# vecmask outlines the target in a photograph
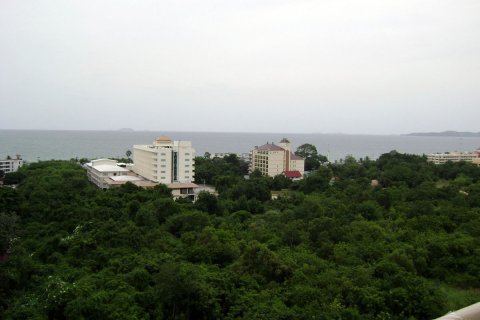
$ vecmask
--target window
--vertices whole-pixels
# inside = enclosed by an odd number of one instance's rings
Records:
[[[165,168],[167,166],[165,165],[161,165],[162,168]]]
[[[185,170],[185,173],[189,173],[189,170]]]
[[[189,156],[191,154],[189,153],[185,153],[185,156]]]
[[[185,165],[185,167],[189,167],[191,165],[186,164],[188,165]]]
[[[161,162],[165,162],[166,160],[165,159],[161,159]]]
[[[165,177],[161,177],[161,179],[165,180],[167,178]]]
[[[185,159],[185,163],[186,162],[190,161],[190,159]]]
[[[165,171],[161,171],[161,173],[165,173]]]

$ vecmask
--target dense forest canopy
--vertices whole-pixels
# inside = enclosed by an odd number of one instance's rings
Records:
[[[256,172],[245,180],[246,164],[234,156],[223,159],[196,158],[197,181],[215,185],[219,196],[201,193],[197,202],[174,201],[165,185],[145,190],[129,184],[120,188],[101,191],[87,181],[84,168],[72,161],[46,161],[25,165],[18,173],[5,177],[8,183],[19,183],[18,188],[0,187],[0,318],[9,319],[430,319],[480,300],[480,168],[468,163],[449,163],[438,166],[427,163],[425,157],[390,152],[376,160],[347,158],[342,163],[317,166],[304,180],[292,182],[281,175],[271,179]],[[271,200],[271,190],[282,190],[277,200]]]

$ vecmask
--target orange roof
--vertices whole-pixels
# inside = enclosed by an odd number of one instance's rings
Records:
[[[302,176],[302,174],[297,170],[293,171],[284,171],[283,174],[285,177],[290,178],[301,178]]]

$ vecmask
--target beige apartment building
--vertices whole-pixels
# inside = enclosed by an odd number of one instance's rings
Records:
[[[435,164],[443,164],[449,161],[456,162],[462,161],[474,163],[480,166],[480,149],[473,152],[453,152],[437,153],[427,154],[427,160]]]
[[[191,141],[172,141],[169,137],[161,136],[154,141],[151,145],[133,145],[133,171],[139,175],[151,181],[165,184],[180,183],[190,183],[194,181],[195,163],[194,165],[195,150],[192,146]]]
[[[273,177],[277,175],[283,174],[288,177],[297,178],[303,177],[305,160],[291,152],[291,143],[285,138],[280,141],[281,142],[277,145],[271,142],[261,146],[256,146],[250,153],[250,172],[258,170],[263,174]]]

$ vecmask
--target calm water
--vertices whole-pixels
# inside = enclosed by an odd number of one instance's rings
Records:
[[[283,137],[287,137],[291,142],[294,148],[304,143],[310,143],[315,145],[320,153],[328,155],[331,161],[341,159],[348,155],[352,155],[357,158],[368,156],[372,158],[378,158],[381,154],[394,150],[407,153],[420,154],[435,152],[454,151],[471,151],[480,147],[480,138],[438,137],[421,137],[390,135],[358,135],[324,134],[229,133],[183,132],[154,132],[150,131],[134,132],[112,131],[48,131],[26,130],[0,130],[0,158],[4,158],[9,155],[21,154],[25,160],[30,161],[56,159],[113,157],[124,157],[126,150],[132,149],[133,144],[150,144],[157,136],[166,135],[175,140],[191,140],[198,156],[208,152],[233,152],[240,153],[247,152],[255,146],[264,144],[268,142],[279,142]]]

